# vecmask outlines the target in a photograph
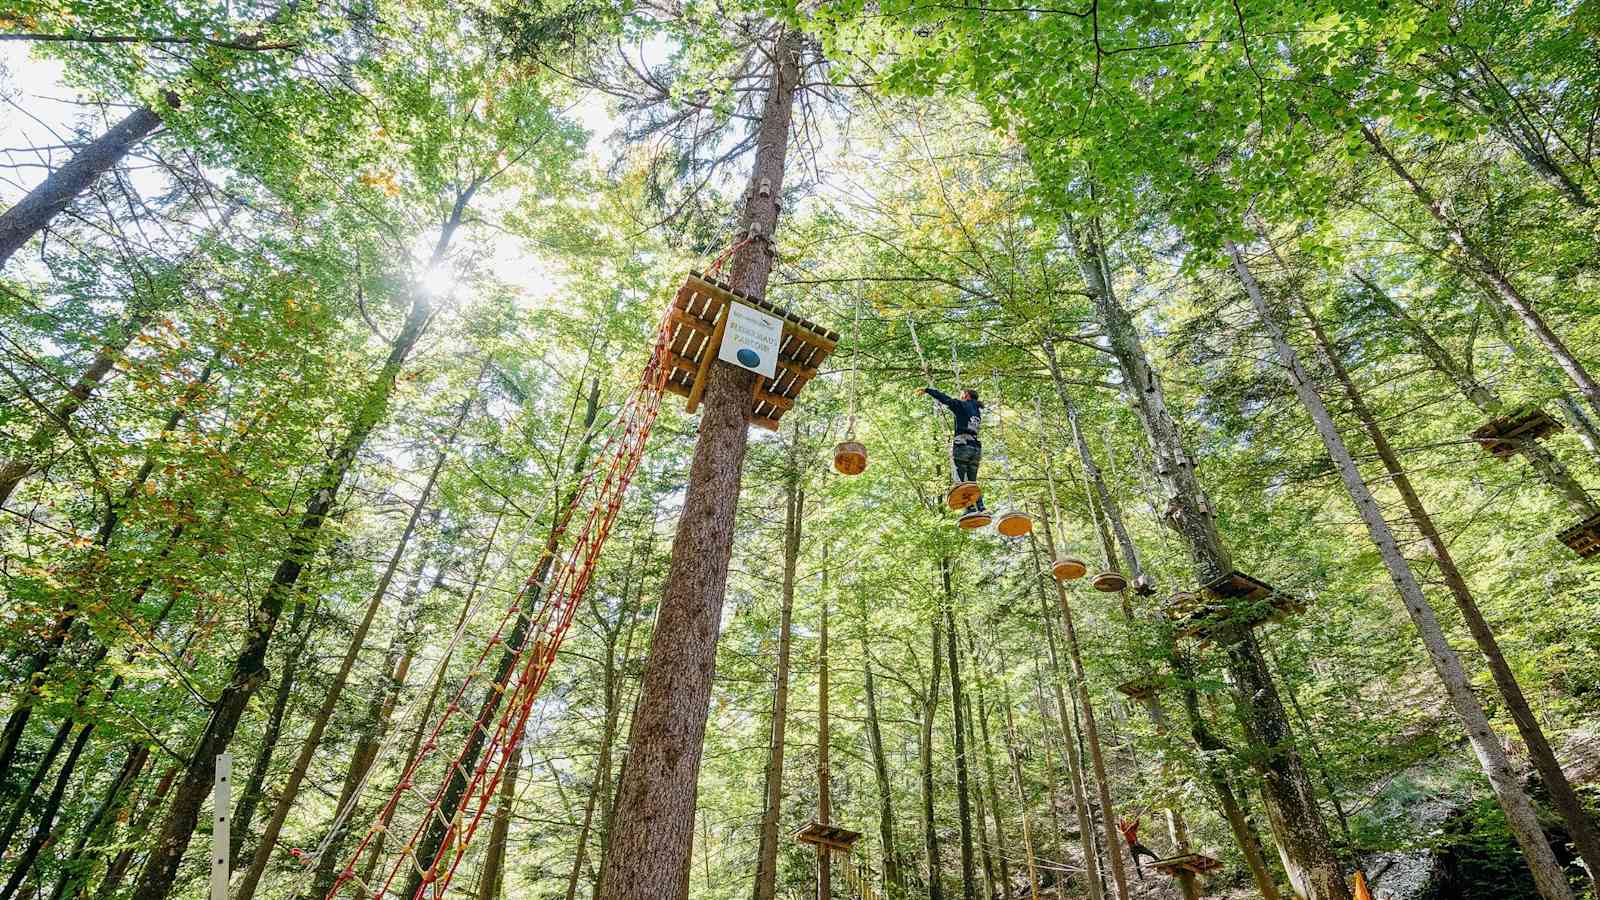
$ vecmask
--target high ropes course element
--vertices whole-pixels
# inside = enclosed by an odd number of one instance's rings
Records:
[[[706,277],[692,271],[661,319],[649,359],[590,467],[559,508],[544,552],[440,713],[422,730],[426,736],[323,899],[401,897],[407,900],[444,897],[492,805],[509,764],[520,745],[536,701],[586,591],[648,441],[666,391],[685,396],[692,413],[736,304],[781,321],[775,376],[757,378],[752,397],[752,423],[773,429],[837,344],[838,336],[767,302],[750,298],[715,280],[715,263]],[[317,852],[294,852],[309,873],[359,800],[358,790]],[[473,703],[479,704],[463,735],[456,733]],[[405,837],[396,850],[384,851],[385,837]],[[415,820],[404,827],[395,824],[402,809]]]

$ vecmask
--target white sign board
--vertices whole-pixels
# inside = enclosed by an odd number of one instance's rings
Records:
[[[717,358],[770,378],[776,378],[776,366],[781,344],[783,323],[781,319],[736,302],[729,303],[725,330]]]

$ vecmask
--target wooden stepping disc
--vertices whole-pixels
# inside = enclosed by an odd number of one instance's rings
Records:
[[[1055,560],[1052,565],[1052,575],[1059,581],[1070,581],[1084,577],[1088,571],[1087,566],[1082,560],[1071,557],[1063,557]]]
[[[1031,533],[1033,526],[1032,519],[1027,514],[1015,511],[1006,511],[1001,514],[996,523],[996,530],[1001,534],[1008,537],[1018,537]]]
[[[946,497],[947,505],[953,510],[963,509],[977,502],[982,497],[982,490],[976,482],[957,482],[951,487]]]
[[[833,464],[835,471],[842,475],[851,476],[859,475],[867,468],[868,460],[865,446],[858,441],[848,440],[837,445],[834,451]]]
[[[1127,587],[1127,579],[1119,573],[1107,571],[1097,574],[1091,581],[1092,586],[1099,591],[1109,593],[1119,592]]]
[[[964,515],[959,518],[957,524],[964,530],[971,530],[989,525],[993,519],[988,512],[976,511]]]

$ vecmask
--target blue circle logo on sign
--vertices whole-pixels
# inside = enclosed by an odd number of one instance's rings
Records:
[[[758,366],[761,361],[760,355],[755,351],[749,348],[741,348],[736,352],[736,357],[741,365],[752,368]]]

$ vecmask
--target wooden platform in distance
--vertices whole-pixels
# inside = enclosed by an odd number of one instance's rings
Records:
[[[677,294],[669,318],[672,330],[668,341],[666,390],[687,398],[690,413],[698,406],[707,373],[719,347],[728,303],[736,301],[784,321],[776,378],[758,376],[752,392],[752,424],[775,431],[783,414],[792,408],[797,397],[836,347],[841,336],[771,303],[739,293],[730,286],[691,270]]]
[[[1200,593],[1180,592],[1173,594],[1164,607],[1164,613],[1174,623],[1178,637],[1208,639],[1223,625],[1238,620],[1247,627],[1254,628],[1267,623],[1280,623],[1291,615],[1305,611],[1307,604],[1300,598],[1278,592],[1269,585],[1244,573],[1234,571],[1204,587]]]
[[[1600,513],[1560,532],[1557,537],[1581,558],[1587,559],[1600,553]]]
[[[1204,875],[1222,867],[1221,861],[1201,854],[1191,853],[1151,862],[1152,867],[1164,874],[1175,877],[1181,873]]]
[[[1116,686],[1117,691],[1135,700],[1143,700],[1156,694],[1159,690],[1161,683],[1159,677],[1153,674],[1141,676]]]
[[[835,826],[812,821],[794,833],[794,839],[799,842],[849,852],[857,840],[861,837],[861,833]]]
[[[1565,427],[1536,405],[1529,405],[1494,419],[1473,431],[1471,435],[1488,453],[1497,458],[1504,459],[1514,455],[1527,441],[1534,441],[1561,430]]]

